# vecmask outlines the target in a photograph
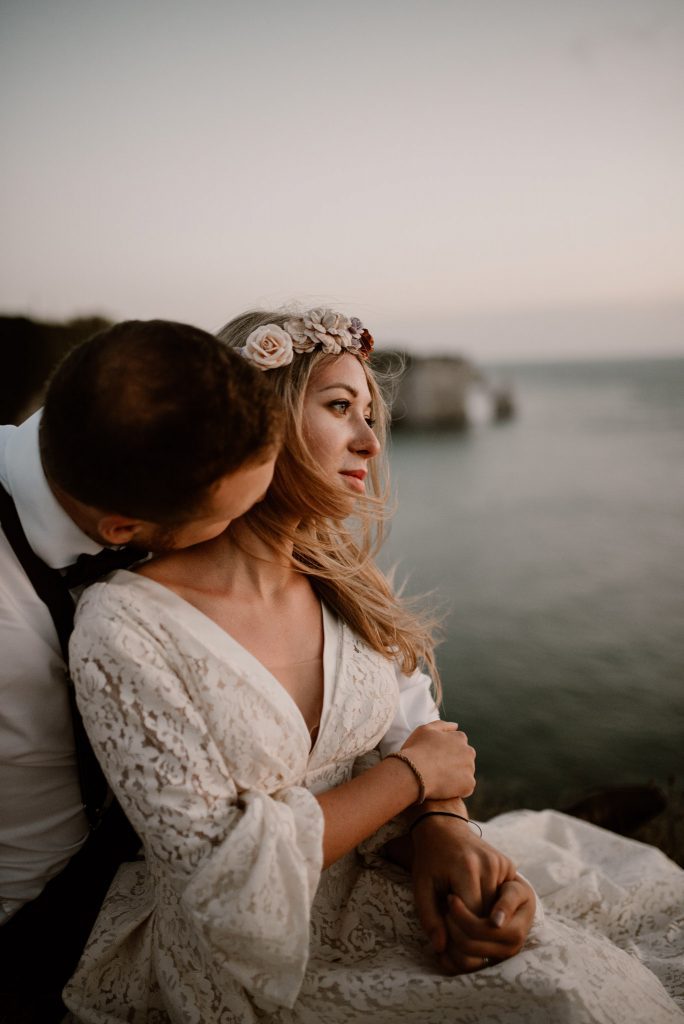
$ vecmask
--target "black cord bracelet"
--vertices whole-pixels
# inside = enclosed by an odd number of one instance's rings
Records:
[[[482,829],[478,823],[461,815],[454,812],[442,811],[426,811],[417,817],[409,827],[408,834],[410,835],[415,827],[424,819],[433,816],[444,816],[456,818],[470,825],[473,825],[478,831],[480,838],[483,834]]]

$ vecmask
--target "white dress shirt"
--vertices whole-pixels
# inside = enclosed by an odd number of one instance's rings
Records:
[[[88,831],[79,786],[63,659],[53,621],[45,604],[37,596],[1,529],[0,532],[0,925],[18,909],[41,892],[46,883],[62,869],[84,841]],[[102,548],[77,527],[54,497],[43,472],[38,447],[39,411],[20,426],[0,426],[0,482],[13,498],[30,546],[50,567],[60,569],[72,564],[80,553],[95,554]],[[416,726],[440,717],[430,693],[428,677],[417,672],[409,678],[398,672],[400,695],[399,711],[380,747],[383,755],[399,748]]]
[[[37,896],[47,882],[63,868],[87,836],[87,823],[81,802],[65,676],[65,668],[55,627],[46,605],[37,596],[1,529],[0,534],[0,923],[27,901]],[[41,466],[38,445],[39,412],[19,427],[0,425],[0,481],[13,498],[28,541],[35,552],[52,568],[62,568],[72,563],[81,552],[93,554],[102,549],[75,525],[52,495]]]

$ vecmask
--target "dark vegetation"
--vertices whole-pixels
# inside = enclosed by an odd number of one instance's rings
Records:
[[[38,322],[23,316],[0,316],[0,423],[20,423],[41,404],[45,384],[53,369],[70,348],[109,325],[109,321],[99,316],[93,316],[74,319],[64,323]]]

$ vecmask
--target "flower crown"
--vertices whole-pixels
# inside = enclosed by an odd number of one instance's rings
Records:
[[[272,324],[261,325],[248,336],[244,345],[238,349],[242,356],[258,368],[265,371],[287,365],[292,362],[295,354],[309,353],[317,349],[330,354],[339,354],[345,350],[351,351],[366,361],[374,347],[374,338],[357,317],[348,318],[342,314],[329,309],[318,308],[307,311],[300,317],[287,320],[282,327]]]

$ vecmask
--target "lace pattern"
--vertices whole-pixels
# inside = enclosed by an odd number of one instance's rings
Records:
[[[658,852],[553,812],[515,812],[485,825],[485,838],[512,856],[538,892],[545,911],[519,956],[469,976],[447,977],[438,972],[415,913],[409,878],[377,857],[378,837],[322,872],[322,815],[314,794],[349,778],[355,761],[373,749],[387,730],[398,701],[393,668],[339,623],[334,679],[326,679],[327,710],[313,751],[302,717],[287,693],[260,664],[206,617],[151,580],[121,572],[90,589],[80,605],[72,646],[73,672],[87,729],[115,792],[145,842],[145,862],[123,865],[116,877],[65,998],[76,1019],[91,1024],[250,1024],[338,1024],[342,1022],[499,1024],[626,1021],[660,1024],[683,1022],[684,874]]]

